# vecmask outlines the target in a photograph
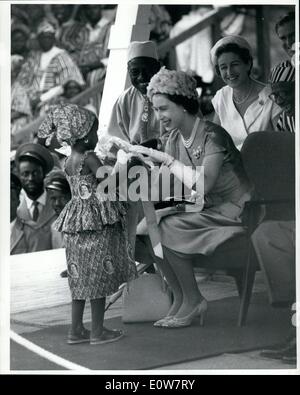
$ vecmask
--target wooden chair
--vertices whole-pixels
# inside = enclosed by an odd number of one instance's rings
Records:
[[[250,201],[246,203],[245,212],[243,223],[246,227],[246,234],[232,239],[219,246],[211,256],[198,256],[194,266],[205,268],[211,272],[221,270],[235,279],[240,299],[240,309],[238,319],[238,326],[245,325],[256,273],[259,268],[258,261],[251,240],[251,235],[258,224],[263,208],[265,213],[264,219],[292,219],[295,215],[294,199],[295,193],[295,145],[294,136],[288,133],[274,132],[258,132],[247,136],[241,151],[244,166],[249,180],[253,183],[255,190],[255,197]]]

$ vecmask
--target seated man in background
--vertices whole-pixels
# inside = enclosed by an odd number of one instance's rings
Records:
[[[69,4],[55,4],[51,6],[51,11],[55,17],[57,26],[56,35],[58,46],[67,50],[73,59],[80,68],[85,77],[92,71],[98,69],[102,69],[102,75],[104,66],[101,60],[107,58],[108,50],[108,40],[111,21],[106,18],[102,15],[102,5],[82,5],[76,6]],[[80,17],[80,20],[76,20],[75,17]]]
[[[295,300],[295,288],[296,284],[295,269],[295,221],[265,221],[261,223],[252,235],[252,240],[258,259],[266,280],[270,302],[274,307],[291,306]],[[261,356],[268,358],[279,359],[287,363],[296,364],[296,327],[292,327],[289,335],[283,343],[273,348],[268,349],[261,351]]]
[[[27,124],[31,122],[32,118],[32,112],[31,107],[30,100],[27,94],[27,89],[22,86],[18,80],[18,75],[24,62],[24,58],[19,55],[12,55],[11,58],[11,145],[13,149],[26,141],[33,141],[33,136],[24,135],[20,132]]]
[[[81,51],[79,61],[79,65],[84,75],[87,73],[87,80],[90,86],[92,86],[101,79],[99,69],[103,68],[107,65],[109,49],[108,48],[108,44],[112,22],[112,21],[103,14],[103,6],[99,4],[91,4],[87,5],[82,5],[80,10],[82,10],[86,21],[85,26],[87,33],[87,38]],[[92,72],[96,70],[99,70],[93,74]]]
[[[63,85],[70,80],[76,80],[81,86],[86,84],[78,67],[68,53],[64,49],[58,48],[55,44],[55,27],[49,22],[45,20],[39,24],[37,32],[37,37],[39,44],[40,50],[32,51],[23,65],[18,76],[18,81],[28,90],[28,94],[30,98],[32,109],[37,115],[46,104],[50,100],[63,93]]]
[[[69,184],[67,180],[63,171],[58,169],[53,169],[45,178],[44,182],[45,188],[49,196],[50,201],[53,209],[57,218],[65,206],[71,198],[71,192]],[[63,238],[61,233],[55,230],[52,223],[51,227],[52,239],[52,248],[63,248]]]
[[[58,169],[53,170],[45,177],[44,184],[50,199],[53,210],[55,211],[56,217],[58,217],[65,206],[71,198],[71,193],[70,186],[67,180],[63,171]],[[63,237],[61,233],[54,229],[53,222],[51,226],[52,242],[52,248],[63,248],[64,246]],[[67,277],[67,270],[62,271],[60,274],[61,277]]]
[[[73,80],[68,80],[63,86],[63,94],[60,96],[49,102],[49,105],[53,105],[67,103],[72,103],[75,97],[79,95],[81,93],[86,89],[86,86],[81,86],[78,82]],[[94,98],[89,95],[89,96],[84,98],[77,103],[95,113],[95,115],[99,115],[95,107],[92,103]]]
[[[27,43],[29,39],[31,33],[29,28],[27,25],[19,23],[15,23],[11,25],[11,55],[17,55],[21,56],[25,59],[27,57],[29,50]]]
[[[278,120],[276,127],[277,130],[283,132],[295,133],[295,69],[289,61],[286,61],[279,64],[272,69],[270,79],[270,85],[271,93],[269,96],[276,104],[280,106],[283,110]]]
[[[10,175],[10,227],[11,231],[10,244],[10,252],[12,255],[15,254],[24,253],[28,252],[28,246],[24,230],[24,224],[17,215],[17,208],[20,202],[20,192],[22,188],[21,183],[18,177],[12,172]]]
[[[128,49],[128,71],[132,85],[122,93],[116,102],[112,110],[111,118],[107,130],[107,135],[112,136],[116,136],[132,143],[139,144],[143,143],[148,140],[161,138],[164,133],[158,119],[156,119],[152,106],[146,95],[148,84],[153,75],[159,71],[160,67],[155,43],[151,41],[143,42],[131,42]]]
[[[275,28],[276,33],[279,39],[281,40],[283,48],[289,57],[290,58],[292,58],[294,54],[293,44],[295,43],[295,14],[294,12],[290,12],[284,16],[276,23]]]
[[[267,284],[270,303],[274,306],[291,306],[295,300],[296,296],[295,253],[295,229],[294,208],[292,205],[292,215],[289,214],[290,208],[285,214],[282,210],[282,220],[266,220],[261,223],[252,235],[252,241],[263,273]],[[284,111],[279,119],[277,128],[279,132],[295,133],[294,127],[295,103],[295,70],[289,61],[278,64],[272,69],[270,78],[271,92],[270,96]],[[296,327],[292,327],[289,338],[278,347],[262,350],[261,355],[268,358],[280,359],[284,362],[292,364],[296,364]]]
[[[88,87],[92,87],[103,81],[105,77],[109,51],[108,44],[111,26],[113,22],[115,5],[113,5],[112,15],[109,18],[105,13],[104,7],[109,7],[99,4],[75,5],[69,5],[55,4],[50,7],[57,21],[59,27],[56,34],[59,46],[67,50],[70,55],[81,71]],[[98,92],[89,99],[98,114],[100,106],[102,92]]]
[[[52,249],[51,230],[51,225],[55,218],[55,213],[51,205],[50,199],[44,187],[44,179],[46,175],[53,167],[53,158],[50,152],[45,148],[39,144],[31,143],[21,145],[17,150],[15,159],[17,171],[19,176],[22,188],[20,202],[17,212],[18,217],[26,225],[26,229],[28,244],[28,252],[47,250]]]

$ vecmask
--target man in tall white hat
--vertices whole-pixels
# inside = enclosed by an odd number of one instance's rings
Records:
[[[116,136],[132,143],[140,144],[153,139],[158,139],[164,135],[164,131],[160,125],[160,121],[155,118],[154,112],[146,94],[148,84],[153,75],[159,71],[160,67],[155,43],[151,41],[138,42],[137,40],[130,43],[128,50],[128,61],[127,66],[132,85],[120,95],[113,108],[107,132],[108,136]]]

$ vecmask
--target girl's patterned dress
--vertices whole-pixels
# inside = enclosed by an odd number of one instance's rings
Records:
[[[72,299],[92,299],[104,297],[112,294],[117,291],[120,285],[136,277],[136,268],[128,238],[128,233],[126,223],[126,208],[124,204],[118,201],[112,201],[95,194],[98,185],[96,177],[92,173],[85,175],[81,174],[83,165],[86,155],[85,155],[75,175],[66,175],[72,191],[72,197],[65,207],[56,221],[55,228],[63,233],[66,250],[69,283]]]

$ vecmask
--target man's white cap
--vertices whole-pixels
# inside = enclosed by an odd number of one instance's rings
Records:
[[[128,62],[134,58],[139,57],[147,57],[152,58],[156,60],[158,60],[158,56],[157,52],[156,45],[153,41],[146,41],[142,42],[136,41],[134,41],[130,43],[128,50]]]

